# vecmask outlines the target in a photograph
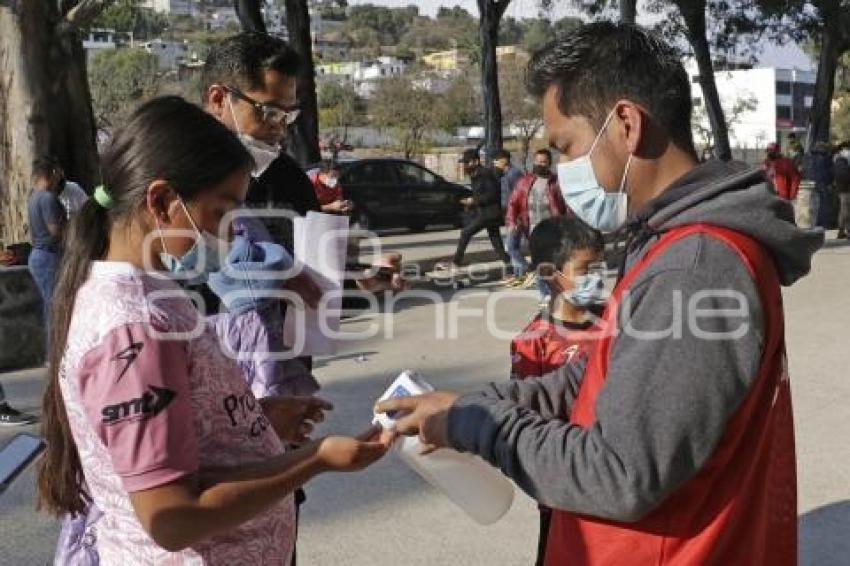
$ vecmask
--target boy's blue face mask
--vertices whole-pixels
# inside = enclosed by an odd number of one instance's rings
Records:
[[[580,307],[587,308],[601,304],[605,302],[605,293],[604,280],[602,276],[595,273],[577,276],[573,279],[575,286],[572,290],[567,291],[563,293],[564,299],[574,305]]]
[[[562,271],[556,270],[553,277],[548,283],[553,296],[560,296],[566,301],[578,307],[587,308],[604,304],[607,298],[604,281],[604,268],[598,267],[591,267],[590,272],[584,275],[577,275],[572,277],[573,287],[569,289],[562,289],[554,277],[560,277],[567,281],[571,280]]]
[[[190,283],[204,282],[210,273],[220,271],[222,262],[228,255],[229,242],[224,241],[205,231],[199,230],[181,197],[179,201],[197,236],[193,245],[182,257],[178,258],[168,252],[161,230],[157,223],[157,228],[161,242],[163,251],[159,253],[160,260],[165,269],[173,274],[186,277]],[[203,253],[199,250],[203,247]]]

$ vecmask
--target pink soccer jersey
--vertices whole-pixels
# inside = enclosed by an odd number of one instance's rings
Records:
[[[234,362],[223,354],[214,331],[208,328],[188,297],[169,279],[145,273],[121,262],[93,262],[90,277],[77,294],[66,350],[59,372],[62,394],[90,493],[104,515],[98,524],[97,548],[103,564],[158,564],[289,565],[295,534],[294,500],[290,496],[256,518],[231,531],[207,539],[193,547],[174,554],[161,548],[143,531],[130,502],[129,493],[161,486],[208,466],[238,466],[261,461],[282,452],[282,446]]]

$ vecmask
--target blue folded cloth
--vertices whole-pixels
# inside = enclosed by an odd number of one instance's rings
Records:
[[[283,246],[270,242],[255,241],[250,232],[242,227],[237,227],[225,265],[224,270],[210,274],[207,285],[222,301],[229,312],[237,313],[256,308],[262,303],[279,299],[261,296],[263,291],[282,289],[283,280],[280,276],[269,278],[269,272],[281,272],[293,267],[293,259]]]

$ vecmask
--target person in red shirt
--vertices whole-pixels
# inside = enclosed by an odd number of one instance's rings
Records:
[[[550,289],[550,306],[538,313],[511,343],[511,379],[523,380],[529,378],[542,377],[568,365],[577,374],[582,374],[600,329],[595,323],[604,306],[605,294],[604,280],[605,266],[603,262],[604,242],[600,232],[591,228],[576,218],[558,217],[542,220],[532,232],[529,241],[532,260],[541,278]],[[551,519],[551,509],[540,504],[540,523],[538,549],[536,565],[542,566],[544,562],[547,537]]]
[[[764,167],[765,173],[778,195],[787,200],[792,200],[796,199],[801,178],[799,171],[793,161],[781,154],[778,144],[774,143],[769,143],[766,148],[766,158],[764,161]]]
[[[519,179],[510,197],[506,212],[505,223],[508,230],[507,251],[511,258],[512,276],[505,283],[507,287],[528,288],[534,281],[534,273],[528,273],[528,266],[522,251],[522,240],[527,239],[537,224],[548,218],[563,216],[567,214],[567,209],[559,189],[557,179],[552,170],[552,158],[550,150],[542,149],[535,153],[533,170]],[[545,296],[545,285],[538,283],[541,296]]]
[[[343,198],[343,190],[339,183],[339,172],[334,163],[330,161],[323,161],[319,169],[315,172],[309,175],[322,211],[329,214],[348,214],[352,209],[352,203]]]

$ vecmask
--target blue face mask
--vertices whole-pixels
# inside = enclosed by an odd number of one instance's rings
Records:
[[[578,307],[587,308],[605,303],[607,299],[607,293],[605,289],[603,272],[596,272],[595,270],[585,275],[577,275],[572,278],[573,283],[573,287],[569,289],[563,289],[555,277],[549,280],[549,285],[552,296],[559,296],[564,300]],[[559,270],[554,273],[564,280],[570,279]]]
[[[197,236],[193,245],[182,257],[178,258],[168,252],[161,230],[157,225],[163,250],[159,255],[161,262],[165,269],[173,274],[183,276],[190,283],[204,282],[209,274],[220,271],[222,258],[226,258],[228,251],[228,243],[206,232],[200,231],[191,216],[183,200],[178,199]],[[200,251],[203,246],[204,252]]]
[[[559,163],[557,169],[559,186],[566,203],[575,214],[590,226],[604,232],[613,232],[625,225],[628,209],[628,200],[624,188],[632,157],[631,153],[625,167],[618,192],[612,193],[601,187],[594,172],[591,155],[614,114],[613,110],[609,114],[587,153],[568,162]]]
[[[598,274],[588,274],[574,277],[575,288],[564,293],[564,299],[577,306],[586,308],[605,303],[606,298],[606,294],[603,277]]]

